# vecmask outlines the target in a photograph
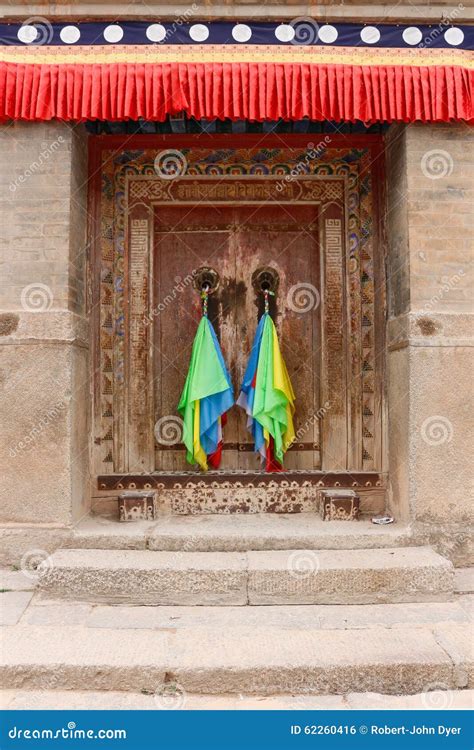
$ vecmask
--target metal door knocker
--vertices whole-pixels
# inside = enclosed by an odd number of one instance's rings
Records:
[[[194,272],[194,283],[195,289],[199,292],[206,292],[208,295],[213,293],[218,289],[220,282],[220,278],[218,272],[212,268],[208,267],[201,267]]]

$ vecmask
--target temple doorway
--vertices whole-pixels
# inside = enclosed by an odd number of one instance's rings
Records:
[[[250,136],[230,150],[227,136],[180,137],[179,144],[158,137],[135,136],[121,149],[117,137],[99,139],[93,154],[92,198],[97,230],[93,236],[93,295],[97,308],[94,371],[94,452],[98,493],[125,489],[174,488],[227,483],[234,498],[235,483],[266,486],[270,483],[326,487],[351,487],[375,500],[371,508],[384,508],[386,482],[385,408],[383,394],[385,298],[383,239],[379,218],[382,178],[380,172],[381,137],[333,136],[330,148],[312,162],[297,136],[286,136],[287,144],[266,136],[264,145]],[[186,462],[180,439],[178,403],[201,310],[199,286],[205,276],[210,282],[209,310],[232,378],[236,397],[263,304],[262,282],[272,288],[271,308],[296,395],[296,442],[286,455],[283,475],[264,476],[254,453],[243,412],[236,406],[229,412],[221,469],[204,476]],[[170,178],[156,169],[163,150],[183,160],[184,168]]]

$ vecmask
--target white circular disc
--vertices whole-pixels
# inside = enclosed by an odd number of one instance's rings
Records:
[[[449,44],[453,46],[458,46],[463,42],[464,38],[464,32],[459,28],[453,27],[446,30],[444,34],[445,41]]]
[[[60,30],[60,38],[63,43],[69,44],[73,44],[77,42],[80,38],[80,31],[78,27],[72,26],[66,26]]]
[[[202,42],[206,40],[209,36],[209,31],[208,27],[203,24],[195,24],[189,29],[189,34],[192,40],[198,42]]]
[[[251,28],[245,24],[237,24],[232,30],[232,36],[234,40],[241,43],[246,42],[251,38],[252,34]]]
[[[122,38],[124,33],[122,28],[118,25],[114,24],[106,27],[103,33],[104,39],[109,43],[115,43],[119,42]]]
[[[17,33],[18,39],[25,44],[29,44],[35,41],[38,35],[38,31],[36,27],[32,25],[24,25],[20,27]]]
[[[416,27],[408,27],[403,31],[402,36],[405,43],[412,46],[416,45],[420,43],[422,39],[422,34],[421,30]]]
[[[360,35],[362,41],[367,44],[375,44],[379,42],[381,36],[380,32],[376,27],[372,26],[366,26],[361,30]]]
[[[275,30],[275,35],[279,42],[290,42],[294,39],[295,33],[295,29],[291,25],[285,24],[280,24]]]
[[[338,35],[338,31],[333,25],[325,24],[319,28],[318,33],[318,37],[323,43],[330,44],[337,40]]]
[[[165,27],[161,24],[152,24],[146,28],[146,36],[150,42],[160,42],[164,40],[166,36],[166,31]]]

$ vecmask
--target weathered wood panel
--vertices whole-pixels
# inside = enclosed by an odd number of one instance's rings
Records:
[[[179,422],[176,409],[186,374],[193,339],[200,315],[200,300],[192,282],[183,286],[183,278],[188,279],[202,266],[212,267],[219,275],[219,287],[209,298],[209,316],[215,327],[233,383],[236,396],[239,391],[258,321],[263,309],[263,294],[257,293],[252,284],[252,276],[258,269],[272,267],[279,280],[277,294],[272,300],[272,312],[279,332],[284,354],[297,397],[297,408],[295,419],[298,441],[288,454],[284,465],[289,469],[312,469],[319,467],[319,352],[320,346],[318,237],[315,205],[280,206],[272,204],[249,206],[157,206],[155,225],[155,266],[153,316],[155,322],[154,358],[155,421],[159,426],[159,438],[156,444],[156,469],[161,470],[184,470],[186,466],[184,452],[174,441],[179,437]],[[246,425],[246,417],[242,410],[235,408],[229,412],[225,430],[222,469],[253,469],[259,466]]]
[[[345,311],[345,279],[343,255],[343,236],[344,226],[341,206],[331,203],[325,210],[322,217],[322,239],[324,251],[322,328],[322,402],[329,405],[322,422],[322,469],[342,470],[347,468],[348,419],[347,398],[347,331],[348,323]]]
[[[151,232],[150,211],[139,203],[131,208],[129,218],[129,237],[128,241],[129,255],[128,278],[128,336],[127,340],[128,360],[126,379],[128,385],[127,394],[128,461],[127,466],[128,471],[149,471],[153,469],[152,374],[151,339],[148,319],[150,304],[150,281],[152,274],[150,244]]]

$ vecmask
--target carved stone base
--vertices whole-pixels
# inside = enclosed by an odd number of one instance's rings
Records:
[[[142,520],[154,520],[156,515],[155,506],[155,492],[143,492],[131,491],[120,494],[118,499],[119,521],[126,522]]]
[[[323,520],[336,520],[349,521],[358,519],[360,507],[360,498],[353,490],[345,489],[340,490],[322,490],[320,493],[320,510]]]

